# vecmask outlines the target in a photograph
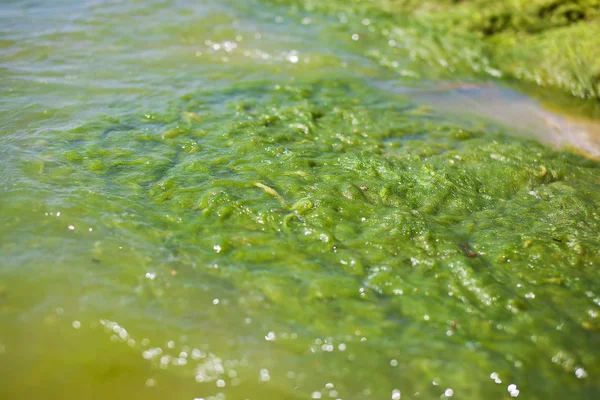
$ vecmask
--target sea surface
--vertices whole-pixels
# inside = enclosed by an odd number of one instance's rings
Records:
[[[401,75],[370,57],[372,21],[349,15],[323,16],[258,1],[175,0],[10,0],[0,3],[0,399],[432,399],[592,399],[600,397],[600,314],[598,208],[600,129],[597,120],[565,110],[550,112],[545,104],[497,80],[439,74],[432,66],[409,63]]]

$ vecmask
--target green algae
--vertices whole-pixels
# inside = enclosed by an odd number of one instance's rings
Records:
[[[239,294],[263,300],[239,302],[238,306],[251,316],[268,306],[269,315],[294,330],[340,343],[360,332],[376,350],[392,358],[396,348],[413,361],[401,374],[409,376],[445,377],[455,390],[473,398],[483,395],[481,386],[460,376],[481,369],[500,368],[523,385],[534,399],[555,395],[554,373],[538,365],[540,357],[550,360],[558,353],[569,352],[566,371],[583,367],[595,376],[597,363],[593,334],[599,327],[586,311],[597,282],[591,278],[600,259],[598,251],[600,175],[597,164],[567,153],[557,153],[530,141],[510,139],[467,121],[447,123],[442,115],[415,116],[411,105],[399,96],[386,98],[361,84],[332,80],[276,85],[259,82],[237,90],[235,97],[219,102],[220,93],[189,93],[176,106],[200,116],[189,122],[184,111],[153,118],[135,117],[127,121],[96,123],[66,133],[64,160],[71,172],[55,176],[50,169],[46,174],[54,184],[91,174],[91,182],[110,182],[109,192],[128,193],[131,210],[106,225],[135,236],[134,243],[150,241],[178,256],[178,275],[191,268],[230,283]],[[468,365],[456,366],[451,360],[468,356],[444,351],[449,342],[477,344]],[[561,383],[562,394],[578,389],[591,396],[598,388],[581,385],[575,380]],[[406,346],[417,341],[432,347],[428,352],[411,354]],[[151,296],[167,297],[169,287],[151,289]],[[568,341],[563,334],[550,334],[558,325],[569,332]],[[537,335],[545,337],[543,347],[527,339]],[[428,394],[425,388],[408,378],[407,385]],[[258,92],[263,98],[261,104],[247,105]],[[213,104],[194,111],[190,104]],[[178,135],[164,135],[176,126]],[[376,379],[366,372],[365,381]]]
[[[356,55],[372,44],[368,57],[404,74],[403,82],[421,78],[452,76],[457,73],[432,61],[431,55],[448,47],[473,49],[471,39],[452,37],[438,41],[431,30],[428,48],[397,65],[395,46],[386,54],[369,28],[381,22],[391,35],[422,36],[424,22],[414,22],[398,31],[385,13],[364,24],[358,41],[352,39],[346,22],[299,13],[313,22],[284,26],[266,23],[282,15],[280,7],[252,13],[252,4],[240,6],[264,35],[292,30],[297,41],[285,42],[311,61],[296,66],[274,42],[262,44],[227,12],[155,30],[153,38],[174,49],[169,58],[132,63],[149,83],[123,88],[85,92],[79,85],[72,89],[83,102],[74,106],[39,107],[1,109],[6,121],[0,149],[6,160],[2,165],[0,303],[0,393],[0,397],[106,398],[120,394],[129,398],[223,399],[388,398],[401,389],[403,399],[439,397],[451,389],[456,398],[508,398],[511,383],[530,399],[598,397],[598,292],[600,171],[598,163],[570,153],[551,150],[535,142],[508,136],[505,128],[476,119],[447,114],[375,87],[373,80],[387,74]],[[127,11],[151,25],[162,15],[194,15],[195,9],[154,6]],[[450,66],[468,61],[481,70],[495,67],[477,51],[446,58]],[[216,53],[213,46],[235,38],[239,29],[244,35],[239,52]],[[15,105],[33,100],[16,84]],[[148,43],[128,40],[118,32],[118,41],[147,50]],[[199,48],[180,44],[211,39]],[[71,94],[60,84],[45,90]],[[326,52],[314,40],[324,36]]]
[[[310,11],[318,11],[341,16],[344,22],[349,23],[352,32],[363,32],[364,36],[376,36],[368,43],[369,51],[382,64],[398,71],[403,76],[423,76],[416,66],[405,63],[406,57],[435,66],[441,70],[459,76],[467,72],[512,79],[547,87],[557,88],[584,99],[598,99],[600,91],[600,47],[596,38],[600,35],[600,3],[596,0],[493,1],[484,0],[464,2],[450,1],[356,1],[328,2],[275,0],[275,2]]]

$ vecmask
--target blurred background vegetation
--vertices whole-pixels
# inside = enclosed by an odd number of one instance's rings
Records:
[[[442,59],[442,66],[458,71],[468,68],[480,72],[567,91],[574,96],[586,99],[600,99],[600,0],[369,0],[329,0],[325,2],[313,0],[273,0],[283,4],[294,4],[308,10],[317,10],[336,14],[343,13],[387,22],[388,28],[394,41],[423,60],[433,63]]]

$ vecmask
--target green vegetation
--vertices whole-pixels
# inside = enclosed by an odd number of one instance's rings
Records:
[[[507,43],[521,33],[534,41],[566,31],[592,35],[595,5],[580,22],[565,24],[560,18],[507,22],[508,28],[472,12],[476,4],[325,1],[246,2],[205,0],[198,2],[7,2],[4,70],[0,77],[5,96],[0,103],[0,262],[0,398],[127,399],[135,400],[328,399],[358,400],[451,398],[466,399],[591,399],[600,398],[600,274],[600,163],[577,154],[554,150],[474,115],[464,116],[423,104],[415,94],[453,85],[494,75],[510,75],[509,53],[520,64],[527,40],[512,48]],[[451,103],[457,91],[448,90],[443,98]],[[480,10],[499,13],[503,3]],[[529,73],[545,63],[526,64]]]
[[[298,5],[307,10],[316,10],[338,15],[344,15],[354,22],[355,28],[366,20],[376,28],[372,32],[386,38],[373,45],[372,52],[388,65],[401,64],[400,72],[406,73],[401,60],[408,56],[456,73],[474,72],[534,83],[541,86],[558,88],[578,97],[589,99],[600,99],[600,26],[600,0],[537,0],[533,1],[513,0],[434,1],[390,0],[361,1],[357,0],[334,1],[290,0],[274,0],[280,3]],[[389,41],[393,42],[394,51],[384,48]]]
[[[141,221],[117,226],[135,233],[141,243],[164,237],[164,246],[181,260],[180,270],[199,264],[206,273],[228,281],[244,299],[250,293],[264,301],[238,304],[251,316],[268,305],[270,316],[314,337],[330,336],[335,344],[359,331],[373,343],[373,348],[393,359],[395,348],[407,348],[425,342],[437,349],[434,357],[445,362],[431,364],[433,353],[413,354],[414,368],[406,378],[408,387],[416,384],[412,377],[444,375],[456,391],[485,394],[484,388],[460,377],[465,371],[507,369],[506,360],[521,362],[523,374],[535,373],[528,384],[539,399],[552,394],[541,383],[554,379],[550,371],[538,366],[540,356],[548,360],[569,348],[569,361],[563,368],[571,374],[581,365],[596,375],[597,355],[587,337],[600,329],[597,321],[586,314],[587,296],[597,283],[593,277],[600,258],[598,248],[600,185],[598,164],[567,153],[557,153],[532,142],[506,138],[487,127],[463,121],[450,122],[436,113],[423,113],[399,97],[387,97],[352,81],[310,81],[275,87],[259,83],[238,85],[226,94],[213,91],[185,96],[167,114],[141,119],[112,120],[79,128],[64,135],[64,160],[69,166],[68,180],[91,173],[94,181],[110,181],[115,193],[127,193]],[[451,367],[454,354],[445,337],[459,323],[458,339],[480,343],[481,357],[470,356],[471,366]],[[536,332],[545,332],[543,348],[525,339]],[[568,344],[555,325],[560,324],[569,331],[569,340],[581,344],[576,349]],[[563,394],[575,389],[580,382],[563,382]],[[427,327],[421,326],[424,315],[433,315]],[[162,298],[164,288],[151,292]],[[506,359],[488,355],[500,351]],[[398,333],[398,323],[407,328]]]

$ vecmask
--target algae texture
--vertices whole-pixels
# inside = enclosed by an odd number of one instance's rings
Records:
[[[393,359],[399,352],[411,361],[400,367],[403,385],[433,395],[436,389],[419,386],[418,376],[444,376],[454,389],[476,398],[492,393],[477,381],[464,378],[475,370],[502,370],[539,399],[555,392],[596,394],[596,384],[567,379],[558,386],[547,384],[555,379],[557,372],[538,363],[560,355],[557,368],[569,374],[585,365],[586,374],[598,374],[597,321],[588,311],[597,282],[595,269],[600,261],[599,235],[600,172],[596,163],[568,153],[550,150],[534,142],[506,137],[491,127],[468,121],[449,122],[443,115],[423,112],[401,97],[385,96],[362,83],[330,80],[276,85],[260,82],[241,83],[234,91],[190,94],[173,103],[169,113],[100,121],[72,130],[65,141],[64,160],[70,173],[55,175],[59,181],[80,175],[116,194],[128,192],[128,214],[106,223],[135,243],[151,243],[177,256],[180,272],[196,270],[233,285],[245,313],[258,317],[262,312],[290,329],[338,343],[365,336],[370,342],[368,350]],[[333,358],[323,365],[323,373],[343,367]],[[376,372],[362,371],[362,380],[377,381]],[[154,288],[151,292],[160,299],[167,288]],[[542,344],[528,339],[543,335]],[[455,360],[470,360],[458,367]],[[472,342],[475,349],[458,344]],[[331,376],[345,376],[341,370]]]
[[[378,38],[372,42],[370,52],[384,64],[395,68],[404,76],[415,76],[416,68],[405,68],[404,58],[421,61],[445,70],[450,74],[459,75],[466,72],[521,81],[558,89],[584,99],[600,99],[600,2],[596,0],[546,0],[524,1],[520,0],[426,1],[400,0],[352,1],[273,0],[298,10],[323,12],[340,16],[357,32],[367,24],[369,28],[365,33]]]
[[[452,17],[478,3],[284,2],[281,6],[254,1],[198,2],[11,2],[12,12],[1,15],[16,32],[6,42],[6,72],[0,78],[8,89],[2,105],[0,228],[0,398],[106,399],[118,393],[130,399],[340,399],[507,398],[512,395],[530,399],[600,398],[599,363],[600,164],[576,154],[549,149],[537,142],[507,135],[507,129],[487,121],[426,107],[410,94],[456,76],[469,79],[508,74],[495,62],[492,41],[514,34],[507,30],[484,36],[487,24]],[[552,25],[549,35],[594,21],[593,9],[581,22]]]

